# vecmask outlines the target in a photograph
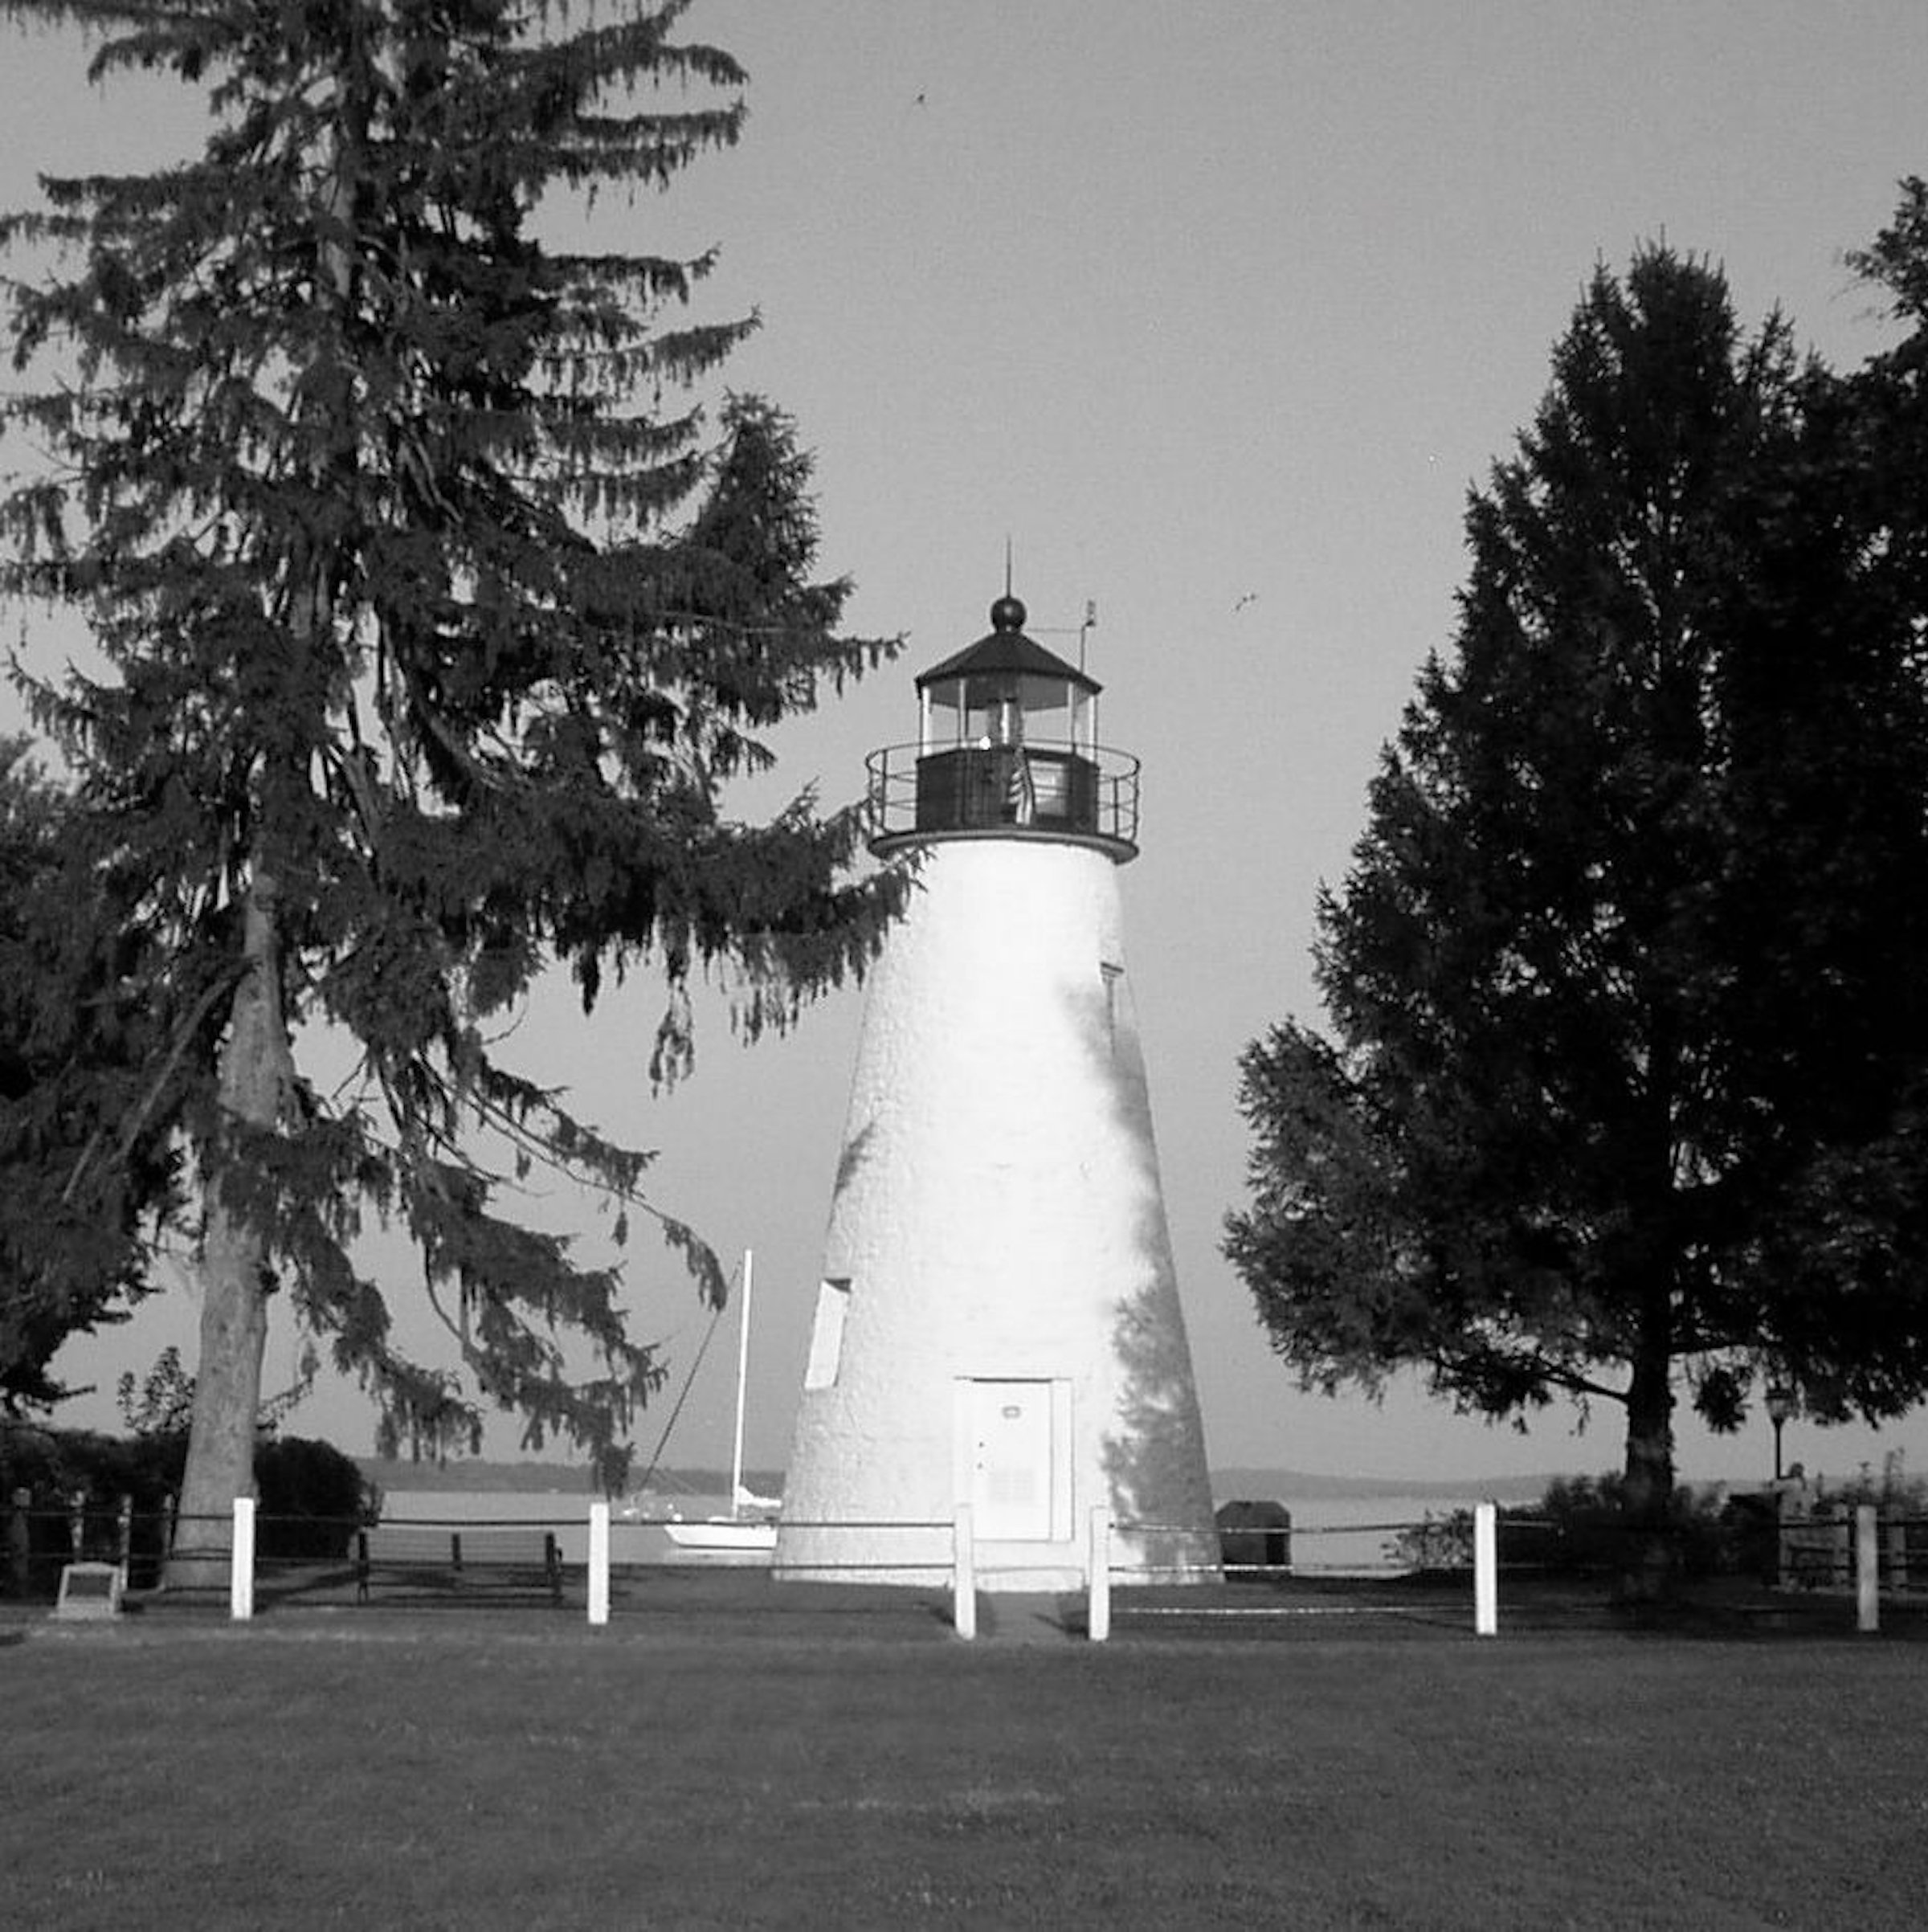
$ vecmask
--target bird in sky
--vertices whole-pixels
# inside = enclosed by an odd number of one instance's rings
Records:
[[[1258,594],[1255,592],[1249,592],[1243,594],[1238,598],[1233,607],[1235,615],[1244,609],[1246,606],[1256,601]]]

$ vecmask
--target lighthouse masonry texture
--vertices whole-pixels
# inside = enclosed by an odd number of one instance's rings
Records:
[[[1023,635],[1024,607],[1008,594],[992,607],[992,635],[920,677],[921,739],[871,758],[876,849],[915,854],[916,888],[872,975],[829,1220],[823,1269],[774,1557],[778,1575],[925,1582],[950,1560],[953,1509],[970,1504],[981,1588],[1066,1590],[1083,1582],[1091,1510],[1110,1510],[1118,1583],[1208,1573],[1217,1554],[1205,1452],[1159,1178],[1149,1097],[1122,943],[1117,870],[1137,850],[1137,762],[1096,744],[1096,683]]]

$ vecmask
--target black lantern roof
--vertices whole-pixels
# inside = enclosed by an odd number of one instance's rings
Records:
[[[992,603],[990,614],[994,628],[991,633],[918,676],[914,682],[920,690],[934,683],[966,677],[1013,673],[1068,680],[1093,696],[1103,688],[1097,682],[1026,635],[1022,627],[1027,616],[1024,604],[1008,593]]]

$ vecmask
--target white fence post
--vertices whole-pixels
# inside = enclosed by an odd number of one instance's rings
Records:
[[[255,1497],[245,1496],[233,1499],[231,1554],[231,1620],[250,1620],[254,1614],[254,1583],[256,1504]]]
[[[609,1620],[611,1511],[607,1500],[594,1501],[590,1506],[588,1534],[587,1620],[593,1626],[606,1625]]]
[[[1107,1507],[1100,1505],[1091,1510],[1089,1526],[1089,1552],[1088,1560],[1088,1638],[1092,1642],[1106,1642],[1110,1633],[1111,1598],[1109,1545],[1110,1516]]]
[[[1497,1633],[1497,1506],[1490,1501],[1477,1505],[1474,1513],[1474,1613],[1476,1636],[1489,1636]]]
[[[954,1517],[954,1627],[958,1637],[969,1640],[976,1636],[976,1593],[970,1506],[961,1502],[955,1505]]]
[[[1863,1632],[1874,1632],[1879,1629],[1877,1511],[1873,1505],[1862,1504],[1857,1506],[1855,1516],[1855,1565],[1857,1602],[1857,1629]]]

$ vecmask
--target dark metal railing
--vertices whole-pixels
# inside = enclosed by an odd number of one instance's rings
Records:
[[[872,837],[879,844],[936,836],[1021,836],[1092,841],[1127,858],[1137,852],[1140,807],[1140,762],[1134,755],[1101,746],[1076,746],[1064,741],[1028,741],[1022,745],[966,745],[925,750],[915,745],[893,745],[872,753],[867,760]]]

